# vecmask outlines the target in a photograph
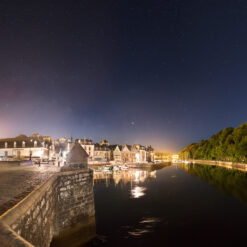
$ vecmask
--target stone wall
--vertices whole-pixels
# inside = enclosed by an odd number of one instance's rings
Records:
[[[26,246],[22,244],[28,242],[27,246],[48,247],[54,237],[58,236],[65,232],[70,228],[80,223],[81,224],[84,219],[94,219],[94,208],[93,185],[93,170],[85,169],[83,170],[79,170],[60,172],[54,175],[46,182],[39,187],[25,198],[13,208],[0,217],[0,223],[9,228],[17,237],[16,244],[13,244],[13,239],[11,239],[12,244],[3,246]],[[1,240],[6,239],[7,236],[0,232],[0,247],[1,245]]]
[[[83,216],[94,216],[94,205],[93,184],[93,176],[92,172],[88,173],[83,173],[67,172],[60,175],[57,180],[58,184],[59,191],[58,200],[59,201],[58,208],[59,213],[58,224],[58,229],[63,229],[72,223],[78,222],[78,217]]]

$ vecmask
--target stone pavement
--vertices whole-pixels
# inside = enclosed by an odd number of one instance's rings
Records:
[[[49,178],[49,177],[59,170],[55,167],[45,166],[41,165],[41,167],[33,166],[28,167],[20,166],[16,166],[6,165],[4,166],[0,166],[0,215],[16,204],[32,191],[40,184]]]

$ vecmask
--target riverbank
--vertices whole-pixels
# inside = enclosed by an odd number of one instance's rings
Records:
[[[124,166],[128,168],[141,169],[147,169],[151,170],[160,169],[164,167],[164,166],[168,166],[171,165],[171,162],[165,162],[161,163],[128,163],[124,164]],[[95,164],[89,164],[89,167],[93,169],[93,170],[97,170],[99,168],[107,166],[113,166],[115,165],[108,163],[97,164],[99,163]]]
[[[216,166],[223,167],[230,169],[234,169],[242,171],[247,171],[247,164],[240,163],[234,162],[219,161],[205,160],[189,160],[189,162],[194,163],[196,163],[206,165],[212,165]]]

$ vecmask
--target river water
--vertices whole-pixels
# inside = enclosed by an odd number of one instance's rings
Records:
[[[111,173],[101,172],[95,172],[94,184],[97,237],[87,246],[247,246],[247,224],[247,174],[243,172],[212,166],[192,164],[186,165],[178,165],[174,164],[157,170],[133,169],[125,171]]]

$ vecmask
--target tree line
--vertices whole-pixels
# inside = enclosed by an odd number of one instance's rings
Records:
[[[224,129],[220,131],[216,134],[212,136],[207,140],[202,140],[198,143],[193,143],[188,146],[182,150],[179,154],[180,159],[185,160],[191,159],[204,160],[217,160],[224,161],[243,162],[247,162],[247,123],[245,123],[240,126],[236,128],[229,127]]]

